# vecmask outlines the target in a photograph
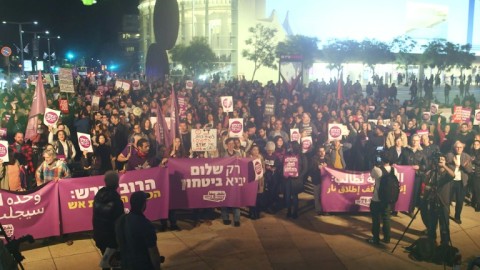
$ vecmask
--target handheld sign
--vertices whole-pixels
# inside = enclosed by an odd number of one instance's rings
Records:
[[[257,159],[253,160],[253,163],[255,175],[255,181],[256,181],[260,180],[263,176],[264,175],[264,171],[263,166],[260,159]]]
[[[233,112],[233,101],[232,96],[222,96],[221,98],[221,102],[223,109],[224,112]]]
[[[302,153],[305,153],[312,149],[313,144],[313,140],[311,136],[309,136],[301,138],[301,143]]]
[[[479,125],[480,123],[480,108],[479,110],[475,110],[474,125]]]
[[[1,140],[0,143],[0,160],[5,163],[5,162],[9,162],[8,149],[8,141]]]
[[[78,137],[78,141],[79,147],[81,151],[86,151],[92,153],[93,151],[93,149],[91,139],[89,134],[77,132]]]
[[[437,104],[431,103],[430,109],[430,113],[433,115],[436,115],[438,111],[439,105]]]
[[[193,89],[193,81],[192,80],[188,80],[187,79],[185,88],[189,90],[192,89]]]
[[[60,111],[54,110],[47,108],[45,110],[44,119],[43,121],[45,125],[50,126],[56,126],[57,123],[60,117]]]
[[[342,125],[340,124],[329,124],[328,127],[328,140],[330,141],[337,140],[341,140],[342,136]]]
[[[239,138],[240,137],[243,135],[243,118],[232,118],[234,119],[229,119],[229,137]]]
[[[293,128],[291,129],[290,130],[290,141],[293,141],[300,142],[301,135],[298,128]]]

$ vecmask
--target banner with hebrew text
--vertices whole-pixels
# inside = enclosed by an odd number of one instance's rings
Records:
[[[93,176],[81,178],[67,179],[59,181],[60,209],[62,220],[62,233],[68,233],[92,230],[93,201],[94,197],[98,190],[104,186],[103,176]],[[147,208],[144,215],[151,220],[156,220],[168,217],[169,200],[168,183],[168,173],[166,168],[158,168],[130,171],[120,175],[120,180],[119,193],[126,209],[130,209],[129,199],[132,192],[139,191],[145,191],[151,195],[147,202]]]
[[[321,194],[320,196],[323,212],[369,212],[370,203],[373,195],[375,180],[370,176],[370,172],[345,171],[326,168],[322,171]],[[400,184],[400,191],[399,198],[395,206],[395,210],[400,211],[409,211],[412,200],[412,196],[415,177],[415,172],[411,166],[401,166],[395,165],[398,174],[397,174]]]
[[[29,234],[36,238],[42,238],[52,236],[60,235],[60,225],[59,210],[57,186],[57,182],[49,182],[41,187],[27,192],[11,192],[0,189],[0,222],[9,238],[15,237],[17,238]]]
[[[251,206],[255,205],[258,187],[258,183],[255,178],[253,167],[252,159],[231,157],[232,158],[196,159],[173,159],[169,160],[168,165],[170,177],[170,209],[177,209],[208,208],[215,207],[238,207]]]

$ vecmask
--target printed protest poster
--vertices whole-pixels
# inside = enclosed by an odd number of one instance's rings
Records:
[[[271,116],[275,115],[275,100],[271,98],[270,98],[266,100],[265,105],[264,115],[267,116]]]
[[[131,86],[129,81],[121,80],[116,80],[115,85],[115,90],[117,90],[121,89],[125,92],[127,92],[129,91]]]
[[[132,83],[132,89],[136,91],[141,89],[141,85],[139,80],[133,80]]]
[[[99,111],[100,96],[98,96],[94,95],[92,98],[92,111]]]
[[[0,190],[0,221],[8,237],[12,238],[14,237],[19,238],[25,235],[30,234],[36,239],[60,235],[60,222],[58,196],[57,186],[59,182],[51,181],[39,188],[25,192],[19,193],[10,192],[5,190]],[[91,223],[91,219],[85,222]],[[78,217],[83,219],[85,217]]]
[[[290,130],[290,141],[293,141],[300,142],[301,135],[298,128],[293,128],[291,129]]]
[[[213,151],[217,150],[217,130],[215,129],[193,129],[191,132],[191,150],[194,151],[202,151],[200,152],[209,151]]]
[[[449,123],[451,120],[452,115],[452,111],[451,108],[440,108],[439,110],[438,108],[438,113],[442,116],[446,118],[446,122]]]
[[[157,122],[158,118],[156,117],[151,117],[149,118],[150,120],[152,128],[153,127],[154,127]]]
[[[436,115],[438,111],[439,107],[439,105],[434,103],[431,103],[430,109],[430,113],[433,115]]]
[[[60,99],[58,100],[59,104],[59,108],[62,113],[67,114],[69,113],[69,108],[68,99]]]
[[[243,118],[232,118],[234,119],[229,119],[229,137],[237,138],[242,137],[243,133]]]
[[[170,209],[189,209],[219,207],[242,207],[255,205],[258,187],[258,181],[254,181],[255,178],[252,160],[248,158],[243,158],[232,157],[228,158],[208,158],[188,159],[188,163],[183,159],[170,159],[168,164],[170,184]]]
[[[299,173],[299,157],[296,155],[286,155],[283,162],[284,168],[284,177],[288,178],[289,177],[298,177]]]
[[[9,144],[8,146],[8,141],[2,140],[0,140],[0,160],[4,163],[9,162],[9,155],[8,150]]]
[[[301,143],[302,153],[306,153],[310,151],[312,149],[313,145],[313,140],[311,136],[309,136],[301,138]]]
[[[479,125],[480,123],[480,110],[475,110],[474,124],[473,122],[474,125]]]
[[[193,88],[193,86],[194,84],[192,80],[186,80],[185,84],[185,88],[188,90],[194,89]]]
[[[347,212],[351,213],[362,212],[370,212],[369,206],[373,195],[375,180],[370,176],[370,172],[346,171],[329,168],[324,168],[321,178],[321,193],[320,198],[322,205],[323,211],[328,212]],[[399,198],[394,208],[397,211],[409,211],[412,197],[415,177],[415,172],[411,166],[399,166],[395,165],[396,171],[396,175],[400,183],[400,191]]]
[[[233,112],[233,101],[232,96],[223,96],[219,99],[221,99],[221,103],[222,105],[223,111],[228,113],[229,112]]]
[[[263,176],[264,175],[264,171],[262,163],[260,159],[255,159],[254,161],[253,159],[253,164],[255,175],[255,181],[256,181],[260,180]]]
[[[60,111],[54,110],[47,108],[46,107],[43,121],[46,126],[56,126],[57,123],[60,117]]]
[[[66,68],[60,68],[58,72],[58,73],[60,92],[72,93],[76,92],[74,90],[74,84],[73,80],[72,69]]]
[[[471,109],[472,108],[465,108],[461,106],[454,106],[454,111],[452,121],[452,123],[461,123],[468,122],[470,121]]]
[[[85,151],[90,152],[88,153],[93,153],[93,149],[90,135],[85,133],[82,133],[78,132],[77,134],[79,147],[82,152]]]
[[[342,124],[329,124],[328,127],[328,140],[330,141],[337,140],[341,140],[342,136]]]

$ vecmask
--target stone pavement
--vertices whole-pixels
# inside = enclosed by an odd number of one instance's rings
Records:
[[[396,250],[392,255],[391,251],[411,218],[403,214],[392,218],[392,243],[374,247],[364,240],[370,236],[371,219],[367,214],[318,216],[314,212],[312,195],[304,193],[301,196],[301,212],[298,220],[286,219],[284,210],[274,215],[262,213],[261,219],[254,221],[250,220],[242,214],[240,227],[225,226],[218,217],[210,227],[204,223],[194,228],[187,212],[181,212],[179,224],[183,231],[170,231],[157,233],[160,251],[166,258],[166,262],[162,265],[163,269],[317,269],[443,269],[442,265],[411,260],[403,248],[409,245],[422,234],[423,227],[419,214]],[[91,232],[71,234],[74,244],[68,247],[65,243],[56,243],[43,247],[41,243],[25,244],[23,254],[26,258],[24,262],[25,269],[66,269],[70,270],[98,269],[100,254],[91,238]],[[450,221],[451,234],[453,245],[459,248],[462,255],[462,269],[466,269],[467,262],[480,254],[480,213],[475,213],[471,207],[465,207],[462,218],[462,226]]]

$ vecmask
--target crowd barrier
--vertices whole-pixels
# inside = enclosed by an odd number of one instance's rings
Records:
[[[221,207],[242,207],[255,205],[258,186],[254,174],[252,160],[247,158],[219,158],[215,159],[170,159],[166,167],[159,167],[135,171],[130,171],[120,175],[119,193],[126,208],[130,207],[129,203],[130,193],[140,190],[150,193],[147,203],[146,217],[152,220],[167,218],[169,209],[187,209]],[[37,239],[69,233],[92,230],[93,199],[97,191],[104,185],[103,176],[93,176],[80,178],[64,179],[57,182],[50,182],[34,190],[26,192],[13,192],[0,190],[0,221],[10,237],[19,237],[29,233]],[[326,169],[323,175],[321,198],[324,209],[328,212],[357,212],[368,211],[368,203],[373,191],[372,180],[367,172],[351,172]],[[414,173],[410,166],[397,166],[402,190],[396,209],[402,211],[408,211],[413,183]]]

